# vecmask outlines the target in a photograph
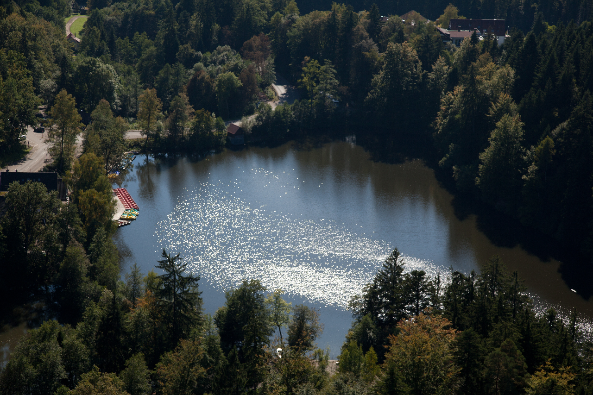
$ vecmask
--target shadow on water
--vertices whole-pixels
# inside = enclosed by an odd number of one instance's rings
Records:
[[[400,164],[413,159],[421,159],[428,167],[432,169],[439,184],[453,196],[451,203],[456,218],[461,221],[475,216],[477,227],[488,239],[494,246],[511,249],[518,246],[543,262],[549,262],[553,260],[560,262],[558,272],[567,287],[574,291],[585,300],[589,300],[593,294],[593,264],[590,259],[576,249],[562,246],[557,240],[534,229],[523,226],[518,219],[506,215],[479,201],[475,197],[462,195],[457,192],[452,177],[440,169],[434,159],[434,153],[429,143],[422,145],[417,142],[395,141],[381,141],[363,138],[358,141],[369,154],[372,161],[394,164]]]
[[[491,243],[498,247],[511,248],[520,247],[528,253],[537,257],[543,262],[554,260],[561,262],[558,271],[567,287],[575,291],[585,300],[589,300],[593,293],[593,284],[590,280],[593,276],[593,267],[588,259],[575,249],[561,246],[559,242],[550,236],[541,233],[534,229],[523,226],[517,219],[501,213],[473,199],[456,196],[452,202],[456,216],[461,219],[471,215],[475,216],[478,229],[488,238]]]

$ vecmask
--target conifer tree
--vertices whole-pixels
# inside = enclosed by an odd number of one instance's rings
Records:
[[[164,273],[158,276],[160,286],[157,290],[156,294],[157,302],[164,316],[164,321],[167,328],[166,332],[167,342],[169,347],[174,347],[180,339],[187,338],[192,328],[197,326],[201,323],[202,317],[200,292],[198,292],[198,282],[200,277],[194,277],[192,273],[186,274],[187,263],[183,263],[179,254],[172,256],[163,249],[162,258],[156,267],[164,271]]]

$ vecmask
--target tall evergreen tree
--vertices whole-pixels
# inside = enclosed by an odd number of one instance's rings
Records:
[[[168,346],[172,348],[183,338],[187,338],[192,328],[199,326],[202,321],[202,317],[200,292],[198,290],[198,282],[200,278],[186,273],[187,267],[187,263],[183,263],[179,254],[172,256],[163,249],[162,258],[156,267],[164,271],[164,273],[158,276],[160,286],[156,293],[157,302],[164,316],[164,323],[168,329],[166,334]]]

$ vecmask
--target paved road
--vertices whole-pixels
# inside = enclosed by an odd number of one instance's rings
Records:
[[[33,129],[29,126],[25,143],[29,145],[30,151],[25,157],[19,161],[1,169],[0,171],[6,171],[33,172],[41,171],[46,164],[50,163],[51,159],[48,153],[47,132],[43,133],[35,133]],[[75,153],[76,157],[80,156],[82,152],[83,137],[81,133],[77,140],[77,145]]]
[[[47,137],[47,133],[35,133],[32,128],[29,127],[25,144],[28,144],[30,148],[29,154],[23,159],[6,167],[2,168],[2,172],[7,170],[12,171],[18,170],[20,172],[36,172],[41,170],[46,164],[46,159],[49,163],[49,156],[47,150],[47,145],[43,139]]]
[[[277,74],[277,84],[271,84],[276,93],[280,100],[273,102],[269,102],[273,110],[277,106],[284,103],[291,104],[299,98],[298,92],[295,87],[288,84],[288,81],[281,76]]]
[[[67,21],[66,26],[66,35],[67,37],[70,33],[70,30],[71,26],[74,22],[75,21],[84,16],[78,15],[74,15],[76,16],[73,16]]]

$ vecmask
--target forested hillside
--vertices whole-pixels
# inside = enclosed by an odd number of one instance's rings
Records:
[[[449,284],[418,271],[406,272],[396,249],[372,281],[350,304],[355,319],[341,352],[337,375],[327,374],[327,354],[313,343],[322,329],[317,312],[304,306],[288,306],[280,291],[264,289],[257,280],[249,280],[227,293],[225,305],[211,318],[202,312],[198,278],[186,273],[183,258],[164,250],[158,273],[133,270],[121,281],[113,236],[111,186],[106,175],[125,151],[124,133],[127,128],[141,128],[145,152],[184,152],[190,155],[223,148],[226,142],[225,120],[242,118],[248,144],[277,144],[288,140],[352,134],[379,160],[396,160],[419,154],[460,194],[553,239],[563,249],[573,251],[582,267],[593,265],[593,24],[593,6],[590,0],[555,2],[473,1],[450,5],[442,2],[310,3],[306,1],[227,0],[129,1],[91,0],[79,48],[65,38],[64,20],[71,12],[67,2],[0,1],[0,156],[3,160],[22,148],[18,138],[31,126],[38,126],[38,105],[46,105],[52,161],[47,167],[62,174],[72,193],[70,204],[64,204],[38,184],[12,185],[4,201],[0,230],[0,285],[3,317],[9,317],[14,306],[36,304],[43,324],[25,337],[0,375],[0,394],[191,393],[382,394],[592,394],[591,346],[576,329],[577,313],[564,323],[553,310],[537,316],[516,275],[507,273],[498,258],[483,263],[482,274],[453,272]],[[491,37],[469,36],[459,48],[443,42],[436,26],[458,16],[473,18],[505,18],[510,30],[503,46]],[[271,109],[277,72],[300,89],[301,100]],[[74,140],[84,132],[84,156],[74,158]]]

